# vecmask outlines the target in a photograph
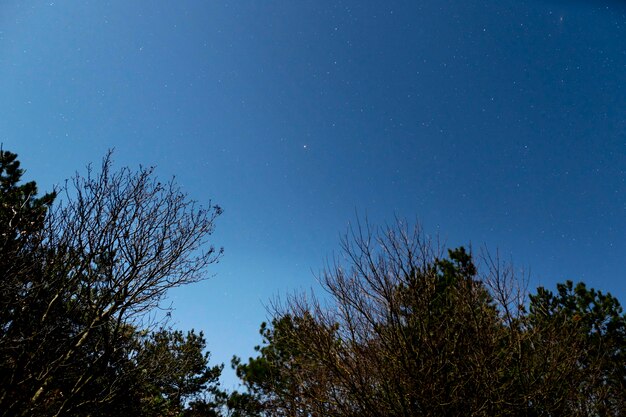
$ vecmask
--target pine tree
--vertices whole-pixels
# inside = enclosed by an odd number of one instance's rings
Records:
[[[33,290],[40,275],[36,260],[46,214],[56,195],[55,191],[38,198],[36,182],[20,183],[24,173],[16,154],[0,149],[0,383],[3,389],[0,395],[0,409],[7,410],[3,405],[8,398],[16,398],[22,395],[23,390],[20,384],[26,377],[20,370],[24,358],[21,354],[31,327],[38,323],[30,323],[24,312],[25,306],[32,297]]]

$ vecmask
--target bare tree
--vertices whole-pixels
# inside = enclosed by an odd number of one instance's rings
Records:
[[[13,367],[6,392],[16,394],[1,396],[0,407],[7,414],[31,415],[45,409],[53,415],[70,414],[76,400],[98,377],[115,355],[119,338],[131,326],[145,319],[147,313],[159,305],[169,289],[207,278],[207,266],[218,261],[223,249],[215,249],[209,242],[216,218],[223,212],[219,206],[200,207],[183,193],[173,180],[161,184],[154,176],[152,168],[140,167],[137,172],[126,168],[114,172],[110,152],[104,159],[99,173],[89,167],[85,176],[78,174],[64,186],[64,200],[51,210],[42,229],[43,237],[37,249],[37,269],[22,286],[20,304],[22,320],[10,323],[2,339],[13,340]],[[83,368],[72,367],[82,357]]]
[[[496,346],[500,341],[500,319],[488,293],[478,279],[470,256],[462,250],[452,251],[447,259],[439,246],[426,236],[419,227],[410,228],[401,221],[391,228],[374,230],[367,225],[357,224],[342,241],[343,256],[323,271],[319,280],[330,296],[321,300],[314,296],[294,296],[276,311],[273,329],[265,332],[266,343],[260,361],[239,366],[239,371],[253,393],[256,387],[261,402],[266,401],[271,408],[270,415],[398,416],[456,414],[468,411],[487,416],[494,409],[491,379],[497,378]],[[255,370],[264,362],[276,378],[263,381]]]
[[[518,276],[512,264],[484,251],[477,266],[471,255],[462,248],[451,250],[445,256],[439,244],[426,236],[418,226],[411,228],[399,220],[392,228],[376,229],[358,223],[342,240],[342,257],[326,267],[318,279],[326,292],[325,296],[295,295],[274,306],[272,325],[261,327],[265,343],[258,349],[260,356],[245,363],[235,359],[234,365],[260,409],[268,415],[291,416],[433,416],[622,415],[624,410],[626,341],[626,320],[616,299],[580,285],[560,284],[556,295],[540,287],[535,295],[527,293],[524,275]]]

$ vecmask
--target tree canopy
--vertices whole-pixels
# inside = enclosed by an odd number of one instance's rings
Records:
[[[207,278],[208,269],[223,253],[209,243],[221,207],[201,208],[179,189],[175,182],[158,182],[151,168],[113,170],[111,154],[106,155],[99,171],[89,168],[84,176],[78,174],[63,188],[38,197],[35,182],[22,183],[23,171],[15,154],[0,149],[0,416],[234,416],[495,416],[618,416],[626,413],[626,317],[616,297],[572,281],[557,284],[555,291],[540,287],[530,294],[511,266],[486,252],[477,257],[463,247],[446,251],[428,239],[420,229],[400,221],[385,230],[359,224],[344,236],[341,255],[318,276],[325,294],[295,294],[274,307],[272,321],[261,325],[262,344],[256,347],[257,356],[246,361],[233,356],[232,364],[245,389],[226,393],[218,384],[223,365],[210,365],[205,334],[193,330],[184,333],[148,319],[170,289]]]
[[[319,279],[330,297],[330,303],[311,296],[297,295],[275,309],[272,322],[261,326],[263,344],[256,349],[260,355],[245,362],[235,357],[232,364],[248,389],[241,397],[252,415],[293,416],[430,416],[453,415],[570,416],[622,415],[626,409],[626,318],[618,301],[612,296],[569,281],[558,285],[556,294],[541,287],[525,301],[511,268],[486,255],[481,272],[473,257],[463,248],[448,251],[447,256],[427,239],[419,228],[412,230],[400,222],[394,227],[373,232],[368,228],[351,231],[343,241],[343,259],[325,270]]]

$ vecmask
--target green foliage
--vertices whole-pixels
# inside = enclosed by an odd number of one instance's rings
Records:
[[[222,366],[208,367],[209,353],[205,353],[206,341],[202,333],[196,334],[193,330],[185,335],[180,331],[172,331],[161,329],[145,338],[141,341],[137,351],[135,361],[140,374],[142,406],[144,416],[177,415],[183,412],[188,404],[192,404],[195,409],[207,403],[201,394],[206,394],[209,387],[216,393],[218,379],[222,370]],[[215,408],[216,403],[208,404]]]
[[[21,178],[24,172],[20,167],[17,155],[0,149],[0,275],[2,279],[0,283],[0,327],[6,329],[16,318],[17,311],[15,300],[28,289],[29,276],[36,272],[34,265],[35,261],[32,249],[41,241],[41,233],[46,214],[56,195],[55,193],[49,193],[37,199],[37,188],[35,182],[20,184]]]
[[[48,209],[56,197],[56,193],[48,193],[41,197],[37,198],[37,187],[35,181],[19,184],[25,171],[20,168],[20,163],[17,159],[17,155],[8,151],[0,150],[0,246],[4,254],[17,250],[27,241],[37,236],[42,227]]]
[[[36,182],[20,183],[24,172],[15,154],[0,149],[0,385],[3,389],[0,395],[0,403],[9,398],[24,398],[26,390],[16,383],[30,378],[25,368],[33,361],[40,358],[29,358],[24,352],[33,345],[32,332],[42,324],[32,319],[27,306],[37,298],[41,288],[39,284],[42,271],[39,261],[40,255],[37,250],[43,238],[43,230],[46,214],[56,195],[55,193],[50,193],[38,198]],[[47,306],[40,302],[37,309],[44,315]],[[50,334],[53,340],[58,334]]]
[[[531,354],[525,366],[528,371],[524,386],[527,392],[534,392],[542,398],[542,407],[534,408],[545,408],[544,414],[591,415],[621,415],[626,408],[626,317],[618,300],[611,295],[587,288],[585,284],[568,281],[557,285],[556,294],[542,287],[538,288],[536,294],[530,296],[529,314],[525,317],[527,324],[527,349]],[[554,349],[555,344],[563,349]]]
[[[315,325],[309,314],[302,317],[293,317],[288,314],[272,321],[271,327],[262,322],[260,333],[263,339],[263,345],[254,347],[260,355],[244,364],[239,357],[233,357],[231,364],[246,388],[245,393],[235,392],[230,395],[228,402],[229,409],[233,411],[235,416],[260,416],[264,410],[277,410],[282,402],[291,401],[294,408],[298,393],[293,389],[297,386],[297,382],[292,380],[291,374],[283,372],[287,366],[290,370],[302,369],[306,358],[308,348],[299,340],[292,335],[302,333],[307,326]]]

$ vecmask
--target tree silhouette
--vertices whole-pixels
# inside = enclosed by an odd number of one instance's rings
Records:
[[[51,208],[55,192],[36,199],[35,183],[19,184],[22,173],[15,155],[4,151],[0,155],[0,167],[2,194],[0,198],[1,234],[2,307],[0,342],[1,380],[0,415],[79,415],[114,402],[125,394],[125,372],[132,372],[132,358],[138,355],[137,339],[149,311],[158,306],[169,289],[207,278],[207,267],[218,260],[223,250],[212,247],[208,241],[221,210],[218,206],[200,207],[181,192],[175,182],[160,183],[154,176],[152,168],[113,170],[110,152],[104,159],[99,173],[89,167],[86,176],[77,175],[64,187],[61,201]],[[198,343],[198,338],[191,333],[184,341],[179,333],[172,333],[178,344]],[[190,373],[198,372],[197,368],[189,368]]]

